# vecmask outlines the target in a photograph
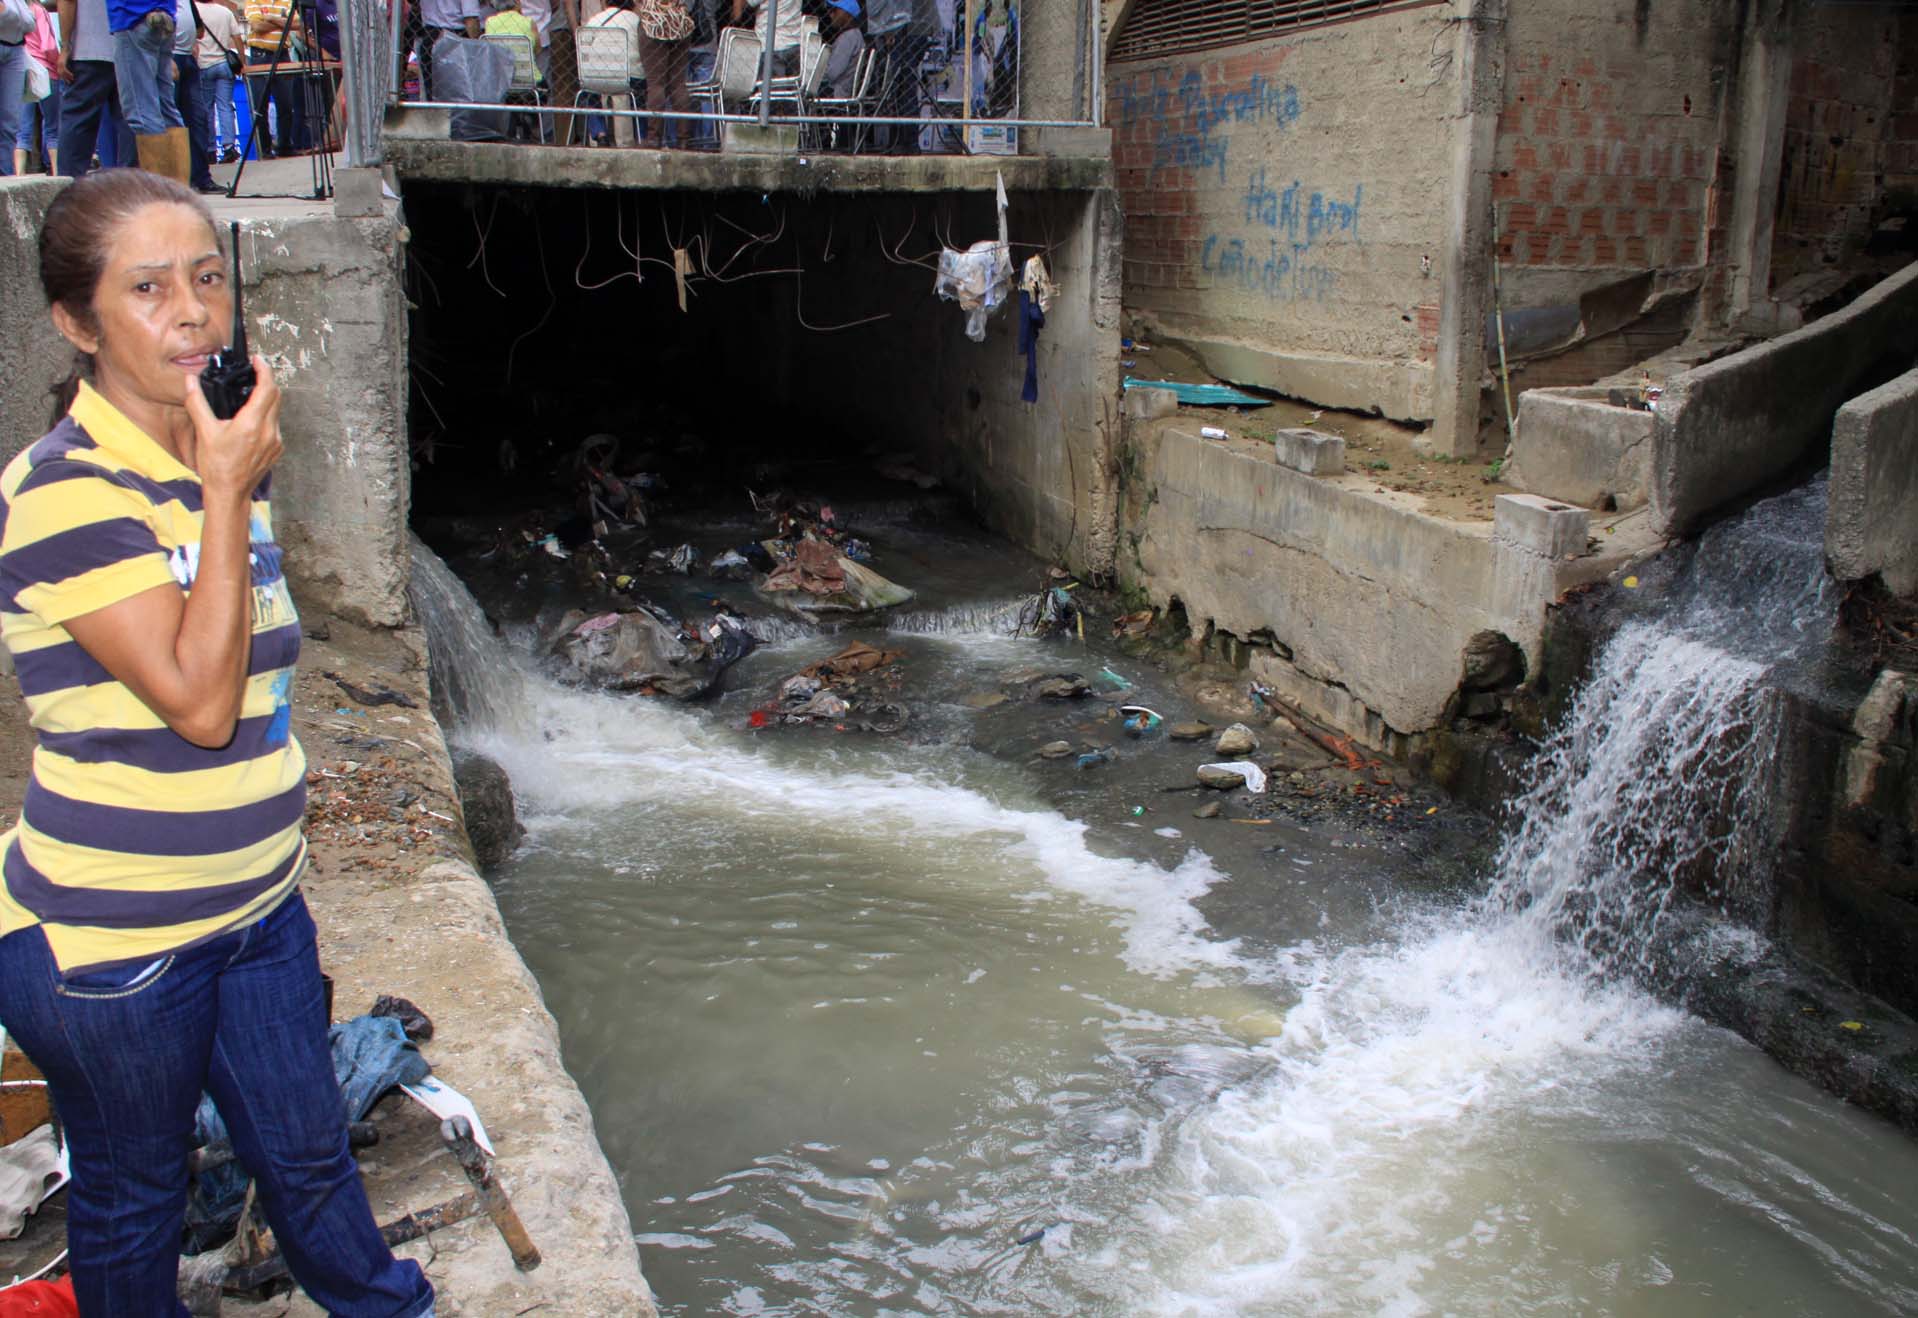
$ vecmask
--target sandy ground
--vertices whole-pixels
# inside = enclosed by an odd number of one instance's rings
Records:
[[[1455,521],[1491,521],[1496,495],[1517,492],[1494,478],[1488,463],[1450,461],[1421,452],[1417,446],[1420,429],[1366,414],[1320,408],[1280,397],[1267,406],[1252,408],[1181,407],[1180,413],[1197,425],[1215,426],[1226,431],[1233,440],[1250,442],[1270,460],[1272,433],[1283,428],[1307,428],[1346,439],[1346,474],[1337,481],[1354,488],[1413,495],[1424,512]],[[1217,382],[1196,358],[1175,342],[1143,341],[1125,351],[1126,373],[1135,379],[1201,383]],[[1248,453],[1254,448],[1234,444]]]
[[[308,827],[313,863],[303,887],[320,929],[322,965],[335,982],[335,1020],[363,1013],[382,992],[410,998],[436,1023],[436,1034],[422,1047],[436,1074],[474,1100],[498,1153],[497,1172],[545,1261],[531,1273],[516,1270],[500,1236],[484,1218],[471,1219],[401,1249],[421,1261],[437,1285],[440,1315],[650,1315],[653,1310],[617,1185],[595,1138],[590,1114],[561,1061],[556,1030],[534,982],[508,940],[490,892],[473,872],[443,739],[428,707],[422,641],[416,631],[380,632],[311,616],[296,691],[296,730],[310,760]],[[373,1110],[382,1141],[360,1157],[371,1201],[382,1223],[447,1200],[467,1189],[462,1174],[438,1141],[436,1120],[397,1092]],[[0,720],[0,810],[10,825],[23,796],[32,741],[11,674],[3,680],[8,715]],[[60,1193],[17,1241],[0,1246],[0,1278],[31,1271],[60,1251],[64,1235]],[[224,1305],[229,1314],[315,1315],[318,1308],[298,1296]],[[416,706],[365,706],[340,689],[329,672],[366,691],[393,690]]]

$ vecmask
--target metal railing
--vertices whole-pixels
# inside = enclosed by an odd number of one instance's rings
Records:
[[[1094,0],[868,0],[855,25],[820,0],[744,0],[750,26],[724,37],[712,21],[730,12],[733,0],[687,0],[695,32],[677,43],[649,42],[627,21],[642,58],[633,62],[630,105],[609,106],[608,97],[581,90],[574,36],[563,27],[540,32],[541,97],[522,102],[501,86],[487,99],[435,98],[430,44],[448,35],[402,19],[406,7],[395,0],[342,0],[342,47],[348,120],[344,140],[349,166],[382,161],[381,126],[386,112],[399,107],[531,116],[539,141],[568,143],[583,120],[645,127],[655,136],[697,133],[711,145],[723,138],[725,125],[798,125],[807,150],[852,149],[887,153],[1015,153],[1021,129],[1098,126],[1104,120],[1102,4]],[[860,27],[874,67],[861,86],[832,88],[831,99],[818,95],[833,44],[849,26]],[[1071,69],[1070,84],[1027,88],[1027,69]],[[1027,11],[1048,50],[1028,66]],[[647,72],[659,77],[665,91],[639,96]],[[600,10],[580,26],[623,25]],[[419,69],[420,95],[403,97],[413,69]],[[1047,113],[1021,114],[1030,101],[1042,103]],[[691,108],[694,93],[707,109]]]

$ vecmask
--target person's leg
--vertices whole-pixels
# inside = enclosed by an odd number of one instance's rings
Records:
[[[106,146],[98,151],[103,167],[134,167],[137,163],[137,150],[135,138],[122,110],[118,96],[117,74],[108,107],[108,122],[111,127],[111,133]]]
[[[23,104],[27,62],[30,58],[22,45],[0,46],[0,148],[10,148],[15,144]],[[10,149],[0,149],[0,175],[10,176],[15,172],[13,154]]]
[[[216,190],[208,165],[206,135],[206,116],[197,61],[191,55],[183,56],[176,53],[174,57],[175,74],[174,101],[183,121],[186,142],[184,163],[190,184],[203,191]]]
[[[217,979],[217,1021],[207,1085],[232,1135],[236,1155],[254,1176],[258,1197],[295,1279],[315,1303],[339,1318],[414,1318],[432,1308],[433,1290],[416,1262],[396,1260],[380,1235],[348,1145],[345,1112],[328,1048],[326,1012],[313,923],[298,893],[249,933],[245,946]]]
[[[107,62],[87,60],[70,62],[73,80],[67,87],[61,110],[64,156],[62,172],[68,177],[77,179],[90,171],[100,127],[106,118],[115,77],[113,66]]]
[[[668,82],[672,74],[672,54],[675,44],[655,40],[642,33],[638,39],[638,50],[645,81],[644,108],[654,111],[665,110],[669,104]],[[647,145],[657,147],[668,145],[677,140],[668,120],[646,120]]]
[[[27,170],[29,157],[40,148],[42,115],[40,102],[23,101],[20,110],[18,126],[11,143],[0,143],[0,146],[11,145],[14,175],[23,175]]]
[[[571,29],[555,29],[549,32],[549,46],[548,79],[551,103],[569,111],[579,90],[575,37]],[[576,115],[561,113],[553,116],[553,140],[556,145],[572,145],[574,136]]]
[[[68,1142],[73,1177],[67,1199],[67,1238],[75,1292],[82,1314],[131,1318],[184,1318],[175,1291],[188,1184],[187,1156],[214,1035],[215,999],[212,984],[219,940],[203,949],[109,972],[61,975],[41,930],[31,927],[0,939],[0,994],[5,1026],[45,1075]]]
[[[50,94],[40,102],[38,107],[44,156],[43,167],[48,175],[58,175],[58,161],[67,84],[56,78],[51,80]]]
[[[273,154],[273,143],[270,129],[269,106],[267,95],[268,79],[261,75],[249,74],[246,79],[253,140],[259,144],[259,157],[264,158]],[[242,141],[241,150],[244,156],[248,144]]]
[[[161,109],[162,91],[171,92],[170,83],[163,89],[158,72],[158,58],[164,57],[169,67],[171,62],[171,34],[163,24],[143,22],[114,34],[114,64],[121,109],[136,139],[159,137],[168,125]]]

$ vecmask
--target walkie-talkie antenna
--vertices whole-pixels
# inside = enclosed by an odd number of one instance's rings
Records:
[[[243,362],[249,359],[243,309],[243,291],[239,260],[240,238],[240,224],[233,220],[230,224],[230,232],[233,254],[233,313],[231,333],[231,348],[236,360]]]

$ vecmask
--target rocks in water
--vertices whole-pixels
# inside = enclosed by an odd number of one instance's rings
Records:
[[[1216,800],[1200,806],[1192,812],[1194,818],[1205,819],[1219,818],[1223,811],[1222,804]]]
[[[1487,691],[1472,691],[1464,694],[1460,703],[1460,713],[1467,718],[1482,721],[1493,719],[1499,716],[1503,709],[1502,701],[1497,694]]]
[[[616,691],[642,691],[690,701],[710,693],[717,685],[721,673],[741,651],[730,645],[724,655],[648,610],[585,616],[575,611],[565,618],[552,650],[575,680]]]
[[[1218,753],[1225,756],[1243,756],[1250,755],[1258,749],[1259,743],[1257,736],[1250,728],[1241,723],[1235,723],[1220,733],[1215,744]]]
[[[480,867],[494,867],[508,859],[526,832],[518,820],[510,780],[501,766],[483,755],[463,751],[455,754],[453,762],[455,781],[465,819],[467,832]]]
[[[1090,683],[1080,674],[1049,674],[1038,671],[1029,671],[1016,674],[1007,679],[1004,685],[1005,691],[1016,698],[1029,700],[1044,699],[1064,700],[1081,698],[1091,693]]]
[[[1517,686],[1524,679],[1525,665],[1523,653],[1510,638],[1497,631],[1487,630],[1474,634],[1468,641],[1462,653],[1461,689],[1470,692],[1483,692],[1501,690]]]
[[[1205,786],[1220,790],[1235,789],[1246,785],[1245,779],[1240,774],[1215,765],[1207,765],[1197,768],[1197,780]]]
[[[1182,722],[1168,725],[1167,736],[1173,741],[1194,741],[1203,739],[1212,734],[1213,728],[1204,722]]]
[[[975,710],[987,710],[1008,703],[1008,696],[998,692],[976,692],[962,698],[961,703]]]
[[[1047,744],[1039,749],[1037,753],[1041,758],[1050,759],[1062,759],[1072,754],[1072,746],[1068,741],[1059,740]]]

